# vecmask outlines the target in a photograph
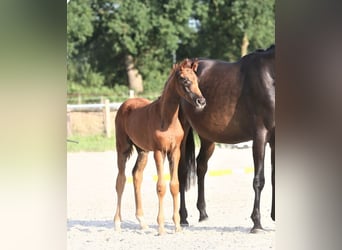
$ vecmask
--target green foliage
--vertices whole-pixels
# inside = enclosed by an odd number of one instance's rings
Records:
[[[185,55],[189,53],[197,57],[204,57],[221,59],[229,61],[234,61],[241,57],[241,45],[244,34],[247,34],[249,41],[249,52],[259,48],[265,48],[275,42],[275,27],[274,22],[275,0],[217,0],[215,1],[199,1],[194,9],[194,18],[200,21],[200,26],[197,34],[194,38],[196,43],[185,51],[183,50],[179,52]]]
[[[124,59],[130,54],[134,59],[134,64],[143,78],[145,91],[142,95],[160,95],[175,58],[178,62],[186,57],[207,57],[232,61],[240,58],[242,39],[246,33],[249,40],[249,52],[259,48],[265,48],[275,42],[274,25],[275,0],[217,0],[213,1],[203,0],[197,1],[189,0],[72,0],[68,4],[67,15],[68,19],[67,32],[67,68],[68,94],[84,92],[86,88],[94,94],[109,89],[114,92],[118,91],[118,96],[122,91],[129,92],[121,86],[128,86],[127,71]],[[193,25],[188,25],[191,20]]]

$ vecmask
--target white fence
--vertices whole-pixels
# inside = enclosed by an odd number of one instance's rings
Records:
[[[109,99],[105,99],[104,103],[96,104],[68,104],[67,107],[67,134],[69,137],[72,133],[72,129],[70,115],[71,112],[103,112],[103,116],[104,132],[108,138],[109,136],[110,138],[112,128],[110,118],[110,112],[113,111],[117,111],[122,103],[109,103]]]
[[[106,104],[106,101],[105,103],[97,104],[69,104],[67,105],[67,109],[69,112],[74,111],[102,111],[106,106],[107,105],[110,110],[118,110],[118,109],[122,103],[110,103]]]

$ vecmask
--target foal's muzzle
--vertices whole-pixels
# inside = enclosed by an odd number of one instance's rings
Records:
[[[197,97],[195,103],[196,101],[196,108],[200,110],[202,110],[206,105],[206,99],[203,97]]]

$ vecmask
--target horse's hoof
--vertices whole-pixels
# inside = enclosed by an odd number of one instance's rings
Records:
[[[273,213],[271,213],[271,217],[274,222],[275,220],[275,214]]]
[[[204,216],[200,216],[199,221],[200,222],[207,220],[208,220],[208,215],[202,215]]]
[[[176,234],[177,232],[181,232],[182,230],[183,229],[179,226],[176,226],[175,229]]]
[[[261,227],[254,228],[254,226],[250,231],[250,233],[254,234],[265,233],[265,230]]]
[[[183,221],[180,222],[181,227],[189,227],[189,224],[187,220]]]

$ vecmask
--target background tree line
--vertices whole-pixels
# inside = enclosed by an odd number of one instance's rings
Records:
[[[67,81],[68,93],[83,93],[88,92],[93,94],[109,92],[119,94],[123,91],[127,93],[127,88],[134,89],[137,93],[146,94],[161,91],[174,63],[187,57],[203,57],[233,61],[245,54],[259,48],[265,48],[275,42],[275,0],[137,0],[70,0],[67,9]]]

